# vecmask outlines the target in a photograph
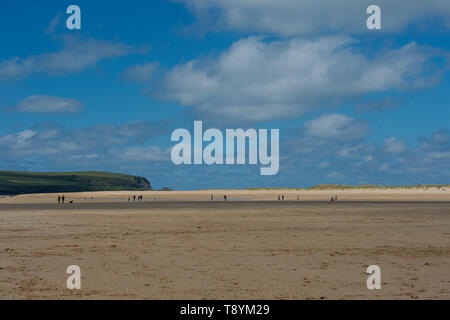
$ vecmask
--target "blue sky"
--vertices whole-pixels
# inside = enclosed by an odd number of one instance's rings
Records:
[[[278,1],[220,0],[131,1],[38,1],[1,1],[0,36],[2,40],[0,61],[0,169],[5,170],[56,171],[94,170],[129,173],[147,177],[156,189],[165,186],[177,189],[256,187],[305,187],[322,183],[365,184],[427,184],[450,183],[449,73],[450,43],[450,2],[435,0],[362,1],[342,0],[302,1],[284,0]],[[275,176],[259,176],[259,166],[175,166],[170,162],[171,132],[177,128],[192,129],[194,120],[202,120],[207,128],[280,128],[280,171]],[[382,11],[382,30],[367,30],[365,9],[370,4],[379,4]],[[67,5],[76,4],[81,8],[81,30],[68,30],[65,25]]]

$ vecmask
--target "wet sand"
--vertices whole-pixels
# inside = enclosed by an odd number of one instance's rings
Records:
[[[265,201],[257,200],[261,195],[236,193],[230,196],[237,201],[201,201],[210,191],[170,195],[165,198],[162,193],[146,194],[142,203],[129,203],[123,200],[124,193],[94,193],[94,200],[85,200],[89,195],[67,195],[68,199],[80,199],[73,204],[57,205],[54,195],[34,195],[0,199],[0,299],[382,299],[450,299],[450,203],[444,201],[448,195],[418,199],[414,202],[404,202],[404,194],[385,203],[376,197],[334,202],[326,201],[331,191],[311,200],[298,201],[272,201],[277,192],[262,194]],[[67,290],[65,270],[70,264],[81,267],[82,287],[79,291]],[[368,290],[366,286],[366,267],[375,264],[381,266],[382,290]],[[285,193],[293,200],[296,195]]]
[[[211,190],[189,191],[115,191],[75,193],[65,194],[66,198],[66,202],[72,201],[76,204],[83,203],[115,202],[120,203],[127,202],[128,196],[138,195],[142,195],[145,202],[154,201],[162,201],[179,202],[186,201],[190,202],[195,201],[209,201],[212,194],[214,197],[214,201],[223,201],[223,196],[227,194],[228,200],[237,201],[276,201],[279,195],[284,195],[286,201],[296,201],[298,197],[302,201],[329,201],[331,197],[338,196],[339,201],[365,201],[388,202],[450,202],[450,187],[444,188],[422,188],[404,189],[400,188],[394,189],[375,189],[323,190],[297,189],[263,190]],[[53,204],[57,202],[57,194],[34,194],[12,197],[0,198],[0,204],[33,204],[42,203]]]

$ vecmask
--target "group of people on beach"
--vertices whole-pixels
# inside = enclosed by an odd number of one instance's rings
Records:
[[[333,195],[330,199],[330,201],[332,201],[333,202],[338,200],[338,198],[337,193],[333,198]],[[285,200],[285,196],[283,195],[278,195],[278,201],[283,201]],[[297,196],[297,201],[301,200],[300,199],[300,196]]]
[[[128,198],[128,202],[132,202],[131,201],[135,202],[136,200],[142,202],[143,200],[143,196],[141,195],[138,196],[134,195],[133,196],[129,195]],[[62,196],[58,195],[57,199],[58,203],[65,203],[65,197],[63,194]],[[278,195],[278,201],[284,201],[285,199],[285,197],[283,193],[282,195]],[[336,195],[333,197],[331,197],[330,201],[336,201],[338,200],[338,196]],[[227,201],[228,198],[227,195],[224,195],[223,197],[224,201]],[[214,195],[211,195],[210,198],[211,201],[214,201]],[[297,201],[301,200],[300,199],[300,196],[297,196]],[[93,196],[92,199],[93,201]],[[155,200],[157,199],[152,199]]]
[[[285,196],[283,195],[278,195],[278,201],[284,201],[285,200]],[[300,196],[297,196],[296,200],[299,201],[300,200]]]
[[[64,205],[65,201],[65,197],[63,194],[62,196],[58,195],[57,199],[58,203],[63,203]]]
[[[224,201],[227,201],[228,198],[227,195],[224,195],[223,197]],[[213,201],[214,201],[214,195],[210,195],[210,200]]]
[[[143,196],[141,195],[137,196],[135,195],[131,196],[132,195],[128,196],[128,202],[131,202],[132,199],[134,203],[137,200],[142,202],[143,200]]]

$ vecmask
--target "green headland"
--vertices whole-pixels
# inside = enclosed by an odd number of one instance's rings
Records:
[[[82,192],[93,191],[120,191],[124,190],[135,191],[153,190],[148,180],[142,177],[122,174],[102,172],[54,172],[50,173],[40,172],[24,172],[0,171],[0,195],[14,195],[36,193]]]

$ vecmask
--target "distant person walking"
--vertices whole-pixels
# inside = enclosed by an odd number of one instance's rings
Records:
[[[282,195],[282,201],[286,200],[285,199],[285,197],[286,196]]]
[[[224,201],[228,200],[227,199],[227,197],[228,196],[224,195]]]
[[[133,202],[137,201],[136,200],[136,195],[133,195]]]
[[[214,198],[212,194],[210,197],[211,202],[212,201],[213,201]]]
[[[278,201],[282,200],[281,199],[281,197],[282,196],[278,195]]]
[[[57,200],[59,205],[60,202],[61,204],[61,196],[58,195]]]
[[[61,200],[64,205],[65,200],[65,196],[63,195],[62,194]]]

